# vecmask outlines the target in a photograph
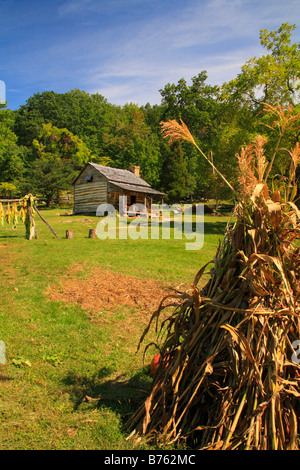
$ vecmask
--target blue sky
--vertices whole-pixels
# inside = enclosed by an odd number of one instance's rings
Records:
[[[300,42],[300,0],[127,0],[0,0],[0,80],[5,82],[7,105],[10,109],[16,109],[34,94],[49,90],[61,93],[76,88],[92,93],[100,93],[111,103],[122,105],[130,101],[142,106],[148,102],[152,105],[162,102],[159,91],[168,83],[176,83],[181,78],[185,78],[189,84],[191,78],[203,70],[207,71],[209,84],[221,84],[235,77],[240,71],[242,65],[252,57],[261,55],[266,52],[260,47],[259,34],[260,29],[277,30],[284,21],[298,26],[292,37],[293,42]]]

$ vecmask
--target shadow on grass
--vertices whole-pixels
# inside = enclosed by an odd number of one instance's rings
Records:
[[[207,221],[204,220],[203,227],[200,222],[196,223],[196,221],[188,222],[179,221],[169,220],[171,221],[162,222],[152,221],[147,224],[154,230],[156,229],[160,230],[165,229],[177,230],[182,233],[191,233],[200,232],[204,226],[204,234],[220,234],[224,233],[228,222],[226,221],[217,220],[213,222]]]
[[[5,234],[7,235],[2,235],[0,236],[0,240],[3,239],[19,238],[21,238],[21,236],[17,234],[8,234],[10,235]],[[25,235],[23,238],[25,239]]]
[[[129,378],[125,375],[121,374],[114,378],[109,378],[114,371],[106,367],[102,367],[93,377],[81,376],[71,372],[62,380],[74,403],[74,410],[78,409],[83,403],[89,403],[99,409],[104,408],[108,408],[120,415],[122,421],[127,420],[129,415],[135,411],[138,407],[147,397],[152,381],[149,372],[149,367],[145,367],[140,370],[133,376]]]
[[[228,222],[224,221],[217,220],[214,222],[204,221],[203,228],[204,226],[204,234],[215,234],[220,235],[224,233]],[[197,231],[202,230],[202,226],[200,224],[198,225],[194,222],[185,224],[172,221],[170,221],[170,228],[173,229],[181,230],[182,232],[189,233],[194,233]],[[163,227],[162,223],[159,227]]]
[[[219,221],[215,222],[205,222],[204,227],[204,233],[207,234],[223,234],[225,231],[227,224],[227,222]]]

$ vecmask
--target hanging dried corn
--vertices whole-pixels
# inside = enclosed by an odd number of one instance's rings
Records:
[[[5,209],[3,206],[1,201],[0,204],[0,218],[1,224],[3,227],[5,219],[6,223],[10,225],[12,223],[15,229],[18,223],[18,215],[19,215],[17,202],[16,201],[12,201],[11,200],[12,204],[11,206],[9,201],[7,201],[7,204]]]
[[[25,221],[26,215],[24,205],[22,203],[19,213],[20,220],[22,221],[23,224]]]
[[[21,208],[22,209],[23,208],[22,214],[23,218],[25,213],[25,219],[24,221],[26,233],[26,239],[30,240],[33,238],[37,238],[35,227],[35,223],[34,216],[35,212],[34,207],[35,200],[33,196],[30,193],[20,200]]]
[[[9,224],[13,223],[13,226],[15,229],[20,219],[25,226],[26,232],[26,238],[30,240],[37,237],[35,226],[35,213],[37,213],[41,219],[47,226],[49,228],[56,238],[60,238],[49,224],[43,217],[36,206],[36,198],[34,198],[32,194],[28,194],[19,200],[0,200],[0,223],[4,226],[4,220]],[[7,202],[6,210],[1,202]],[[18,210],[18,206],[20,206],[20,210]],[[9,204],[12,203],[12,206]]]
[[[11,217],[13,225],[13,226],[15,229],[18,223],[18,208],[16,203],[15,201],[12,205],[11,212]]]
[[[0,220],[2,227],[4,224],[4,209],[2,204],[0,201]]]
[[[5,215],[5,219],[8,224],[10,224],[11,220],[11,213],[10,204],[8,201],[6,208]]]

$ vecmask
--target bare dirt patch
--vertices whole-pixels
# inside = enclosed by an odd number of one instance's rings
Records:
[[[93,269],[88,277],[83,279],[77,276],[80,271],[80,267],[75,267],[73,273],[62,280],[59,285],[54,285],[48,288],[46,293],[51,301],[63,301],[67,303],[77,303],[88,312],[89,316],[92,321],[101,321],[101,313],[110,314],[115,314],[119,307],[123,306],[144,314],[148,318],[159,305],[163,298],[171,292],[170,286],[163,285],[161,281],[150,279],[142,279],[121,273],[104,270],[100,268]]]

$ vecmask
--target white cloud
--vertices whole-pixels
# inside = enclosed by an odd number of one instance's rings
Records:
[[[188,80],[203,70],[208,71],[208,83],[221,84],[234,78],[240,71],[243,64],[252,57],[260,55],[264,52],[259,43],[259,32],[261,28],[278,29],[282,22],[279,17],[286,9],[281,0],[267,0],[263,3],[253,0],[225,0],[199,1],[190,0],[179,9],[174,8],[167,17],[153,16],[135,25],[134,31],[125,27],[116,38],[111,59],[107,57],[99,66],[91,67],[87,73],[87,83],[107,91],[112,90],[112,94],[106,97],[122,102],[131,85],[131,96],[142,100],[142,104],[150,100],[150,96],[159,98],[158,90],[168,83],[176,82],[182,77]],[[296,8],[297,0],[289,0],[290,5]],[[294,14],[290,12],[290,22],[295,19]]]
[[[159,69],[152,63],[147,63],[146,61],[142,64],[138,59],[136,63],[132,61],[126,65],[125,62],[120,68],[111,66],[102,72],[92,73],[90,79],[94,86],[88,91],[93,92],[98,92],[104,96],[110,101],[116,104],[120,104],[130,101],[137,103],[141,105],[149,102],[152,104],[159,104],[161,100],[161,96],[159,90],[164,88],[167,83],[177,83],[179,79],[185,78],[188,84],[191,78],[197,75],[202,71],[206,69],[208,76],[208,83],[214,85],[220,85],[236,76],[240,72],[241,66],[249,57],[245,51],[238,51],[237,54],[212,57],[204,57],[196,63],[191,59],[184,64],[180,66],[173,64],[166,65],[160,64]]]
[[[154,0],[89,0],[67,0],[58,7],[58,12],[59,16],[70,16],[74,15],[78,13],[89,13],[89,12],[106,14],[104,13],[118,13],[123,10],[127,10],[133,7],[145,4],[149,1],[153,3]]]
[[[58,9],[58,14],[61,16],[65,16],[78,13],[84,10],[84,9],[88,9],[92,5],[91,0],[73,0],[71,1],[67,1],[59,6]]]

